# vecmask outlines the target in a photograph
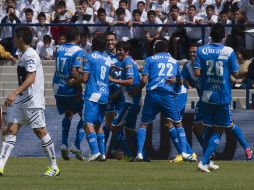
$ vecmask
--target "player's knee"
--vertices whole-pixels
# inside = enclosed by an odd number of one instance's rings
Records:
[[[36,135],[37,137],[41,139],[42,138],[47,134],[47,130],[44,126],[43,128],[34,128],[33,131]]]
[[[73,112],[72,111],[68,111],[66,112],[65,113],[65,118],[70,119],[68,120],[72,120],[73,114]]]
[[[182,125],[183,127],[182,122],[175,122],[174,121],[173,126],[177,128],[179,127],[182,127]]]
[[[221,127],[216,127],[212,130],[215,132],[221,135],[223,132],[223,128]]]
[[[19,129],[19,128],[18,124],[10,123],[5,131],[4,130],[2,131],[6,134],[13,135],[17,135],[17,133]]]

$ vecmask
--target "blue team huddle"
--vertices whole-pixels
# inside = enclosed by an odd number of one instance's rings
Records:
[[[184,65],[182,71],[177,60],[168,53],[168,43],[162,40],[157,40],[153,47],[154,55],[146,58],[144,67],[140,68],[129,55],[130,47],[128,42],[120,41],[116,43],[116,37],[114,33],[95,36],[92,42],[92,52],[87,54],[77,45],[79,33],[77,29],[70,27],[66,34],[67,43],[58,47],[56,61],[56,69],[53,82],[56,103],[59,114],[65,114],[62,123],[62,144],[61,151],[63,159],[70,160],[69,152],[73,153],[78,160],[84,160],[80,145],[85,134],[91,151],[88,161],[107,161],[106,145],[111,131],[113,144],[110,153],[115,154],[120,148],[129,161],[150,161],[144,146],[146,138],[146,131],[155,118],[160,112],[165,118],[164,126],[168,129],[168,133],[178,153],[172,162],[191,161],[197,161],[197,157],[187,142],[182,119],[187,101],[187,88],[197,88],[199,99],[196,108],[193,131],[203,149],[203,155],[197,169],[206,173],[220,168],[211,160],[221,139],[223,128],[230,127],[233,133],[239,141],[245,152],[247,161],[252,159],[252,152],[239,127],[232,121],[230,108],[231,96],[230,75],[236,75],[239,67],[234,51],[220,43],[225,35],[225,28],[220,24],[216,24],[212,27],[210,35],[213,43],[198,47],[197,44],[192,44],[189,49],[190,61]],[[74,148],[69,149],[68,138],[72,118],[74,114],[80,114],[80,122],[78,123],[75,144]],[[137,123],[137,114],[142,110],[141,123]],[[146,87],[143,109],[141,110],[142,95]]]

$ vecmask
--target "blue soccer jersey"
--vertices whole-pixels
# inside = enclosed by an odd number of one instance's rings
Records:
[[[157,54],[149,57],[145,59],[145,63],[143,72],[141,73],[144,75],[149,75],[149,78],[148,83],[146,87],[147,91],[160,90],[165,91],[169,91],[175,93],[176,88],[176,84],[174,84],[170,85],[165,82],[169,78],[181,78],[179,66],[178,62],[168,53],[159,53]]]
[[[197,91],[199,97],[201,98],[202,93],[201,90],[201,81],[200,77],[196,77],[194,73],[193,64],[191,61],[187,63],[183,66],[182,72],[181,70],[181,75],[183,78],[185,80],[189,82],[191,86],[195,87]]]
[[[124,94],[125,101],[126,103],[135,104],[140,104],[141,94],[134,96],[132,94],[133,87],[134,88],[138,86],[139,86],[140,80],[140,78],[137,64],[134,61],[130,56],[128,56],[122,61],[121,62],[121,69],[122,67],[121,79],[124,80],[128,79],[133,78],[133,85],[125,87]]]
[[[89,76],[88,80],[86,84],[86,89],[84,95],[84,99],[87,100],[94,102],[98,102],[100,104],[104,104],[108,103],[109,90],[108,85],[108,78],[110,71],[110,67],[112,63],[110,58],[97,51],[88,54],[84,57],[83,68],[83,72],[88,72]]]
[[[83,50],[78,46],[75,44],[71,43],[67,43],[65,44],[60,46],[57,51],[56,58],[56,68],[55,73],[53,78],[53,82],[54,94],[60,96],[73,96],[77,94],[78,90],[79,89],[75,86],[68,86],[67,81],[71,79],[72,75],[72,71],[73,67],[78,67],[76,68],[82,67],[82,58],[84,54],[84,50]]]
[[[196,69],[201,69],[202,97],[202,101],[209,103],[218,105],[227,104],[231,102],[231,95],[230,74],[238,72],[239,66],[233,49],[229,47],[225,46],[221,44],[210,44],[199,47],[197,51],[197,56],[194,67]]]

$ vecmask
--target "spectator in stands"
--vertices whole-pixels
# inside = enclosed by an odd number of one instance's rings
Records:
[[[188,51],[184,51],[184,47],[187,45],[185,44],[186,38],[186,33],[183,27],[178,25],[185,21],[184,20],[180,15],[180,9],[176,6],[172,6],[170,9],[170,13],[169,13],[167,18],[164,23],[167,24],[176,24],[179,26],[171,27],[163,27],[161,35],[166,39],[169,40],[169,44],[170,48],[169,47],[170,52],[174,57],[175,58],[181,58],[180,54],[181,55],[183,55]]]
[[[231,35],[228,36],[226,40],[226,45],[231,47],[235,50],[239,48],[244,48],[244,41],[245,32],[244,34],[245,27],[243,26],[233,26],[231,31]],[[243,13],[239,10],[238,10],[234,12],[234,18],[232,22],[232,24],[244,24],[245,22],[245,20],[244,13]]]
[[[197,15],[196,8],[194,5],[190,5],[188,8],[188,12],[185,18],[185,22],[184,20],[185,23],[196,25],[194,24],[201,24],[202,22],[202,18]],[[190,42],[191,43],[199,41],[202,37],[202,33],[200,28],[198,27],[186,27],[185,30],[186,30],[186,34]]]
[[[156,27],[150,26],[145,28],[145,43],[147,48],[147,52],[149,56],[150,55],[153,53],[152,50],[153,43],[159,38],[161,33],[162,27]],[[151,25],[158,24],[162,24],[162,21],[156,16],[156,12],[152,10],[151,10],[147,12],[148,20],[144,23],[147,24],[153,24]]]
[[[107,16],[114,18],[116,9],[119,8],[119,0],[102,0],[101,4],[101,8],[104,8],[106,12]]]
[[[39,54],[40,58],[44,60],[50,60],[54,59],[53,54],[54,56],[54,48],[52,44],[52,40],[51,36],[47,35],[46,34],[43,38],[43,45],[40,49]]]
[[[229,18],[231,19],[233,17],[233,13],[239,9],[237,5],[237,3],[238,5],[237,0],[226,0],[225,2],[224,0],[223,7],[223,11],[228,13]]]
[[[38,23],[42,26],[37,26],[35,29],[35,35],[33,39],[32,43],[34,43],[37,51],[39,54],[39,49],[42,47],[43,43],[43,37],[46,35],[50,35],[50,27],[44,25],[48,23],[48,21],[46,19],[46,14],[44,12],[40,12],[38,15]]]
[[[181,2],[179,6],[178,4],[178,6],[180,10],[180,15],[187,15],[189,5],[190,6],[191,5],[195,5],[196,4],[196,0],[185,0]]]
[[[101,6],[101,5],[100,1],[94,0],[88,0],[88,6],[93,9],[93,11],[94,19],[95,19],[98,13],[97,13],[99,9]]]
[[[130,40],[133,36],[132,30],[130,22],[126,16],[125,14],[126,12],[124,8],[120,7],[116,10],[116,20],[115,24],[128,24],[128,27],[124,26],[116,26],[114,27],[114,31],[116,35],[118,41],[126,41]]]
[[[55,6],[55,0],[41,0],[41,12],[44,12],[46,16],[46,20],[49,21],[51,20],[52,13],[54,12]]]
[[[0,45],[0,59],[4,59],[14,61],[12,62],[16,62],[17,59],[13,56],[9,53],[11,52],[6,51],[4,47],[5,46],[2,46],[1,42]]]
[[[80,41],[79,45],[85,52],[86,53],[91,53],[92,51],[92,44],[88,41],[88,37],[89,37],[87,32],[84,32],[80,34]]]
[[[3,27],[0,27],[1,38],[2,40],[1,42],[5,49],[6,50],[12,54],[14,56],[16,51],[15,47],[13,45],[13,41],[12,30],[13,30],[12,26],[7,26]],[[9,5],[6,9],[6,15],[1,21],[2,24],[14,24],[21,23],[20,19],[18,17],[15,13],[15,8],[10,6]]]
[[[25,20],[25,10],[29,8],[33,10],[33,15],[36,20],[38,14],[41,10],[40,2],[37,0],[23,0],[20,6],[20,17],[18,17],[22,19],[20,20]]]
[[[14,0],[6,0],[6,7],[10,6],[8,7],[14,7],[15,9],[15,16],[16,14],[19,18],[20,13],[19,10],[16,9],[16,1]],[[5,10],[3,11],[3,15],[6,15],[7,14]]]
[[[55,7],[57,7],[57,6],[60,1],[64,1],[66,5],[66,10],[67,10],[73,14],[75,13],[76,9],[75,5],[74,0],[55,0]]]
[[[152,0],[128,0],[129,9],[132,13],[134,9],[139,9],[137,6],[137,5],[139,2],[143,2],[145,6],[144,10],[148,11],[149,9],[150,11],[150,1]]]
[[[97,20],[96,18],[95,24],[104,24],[109,25],[113,23],[113,19],[111,17],[107,17],[106,14],[106,13],[105,9],[101,8],[99,8],[97,14],[98,14],[97,16]],[[92,29],[92,34],[95,35],[107,32],[108,28],[107,26],[103,27],[105,26],[101,27],[95,26]]]
[[[154,6],[150,9],[153,10],[156,12],[158,19],[159,17],[162,22],[166,19],[167,14],[169,11],[169,5],[168,1],[163,0],[159,0],[153,5]]]
[[[213,2],[213,0],[198,0],[195,4],[196,9],[197,13],[198,16],[202,17],[206,16],[206,9],[207,5],[211,5]]]
[[[238,78],[236,78],[232,76],[231,77],[232,82],[236,84],[241,84],[240,88],[244,88],[246,87],[246,83],[245,83],[248,76],[248,68],[251,62],[251,60],[246,56],[248,56],[246,50],[244,49],[238,49],[236,52],[236,54],[239,64]]]
[[[219,13],[219,22],[223,24],[224,25],[232,24],[232,21],[228,19],[228,13],[223,11]],[[225,27],[225,38],[227,38],[231,33],[232,27]]]
[[[119,3],[119,8],[123,8],[125,11],[125,15],[126,19],[124,20],[129,21],[131,20],[131,14],[129,10],[128,9],[128,5],[127,0],[120,0]]]
[[[244,12],[246,16],[246,20],[247,19],[245,24],[248,26],[252,24],[254,24],[254,0],[241,0],[243,1],[238,2],[238,6],[240,10]],[[245,34],[245,46],[248,51],[252,53],[253,53],[254,47],[254,32],[248,32],[246,31]],[[247,30],[254,29],[254,28],[252,25],[251,27],[247,27],[246,29]]]
[[[141,22],[145,22],[147,19],[147,12],[145,10],[145,3],[143,1],[139,1],[137,4],[137,8],[141,13],[141,19],[140,17]]]
[[[223,11],[224,7],[223,0],[215,0],[214,6],[215,8],[215,14],[218,15]]]
[[[215,13],[215,10],[214,5],[207,5],[206,8],[206,17],[205,15],[202,19],[202,23],[203,23],[207,24],[212,25],[218,22],[218,17]],[[210,35],[211,27],[206,27],[205,30],[205,41],[206,43],[210,43],[211,41]]]
[[[59,1],[57,4],[55,13],[54,11],[52,15],[52,22],[55,23],[69,23],[72,17],[73,16],[71,12],[66,9],[66,3],[63,1]],[[52,26],[51,29],[51,33],[54,40],[57,41],[58,38],[60,33],[62,33],[69,27],[67,26]]]

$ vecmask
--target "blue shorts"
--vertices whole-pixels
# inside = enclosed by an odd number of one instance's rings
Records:
[[[75,113],[80,113],[82,112],[83,102],[82,100],[79,100],[75,97],[77,96],[59,96],[55,95],[56,104],[59,114],[62,114],[68,111],[72,111],[75,115]]]
[[[106,113],[111,112],[118,112],[120,110],[121,106],[123,103],[119,101],[113,101],[115,102],[110,102],[107,104],[106,105],[105,111]]]
[[[225,127],[229,127],[232,121],[231,113],[230,104],[220,105],[210,104],[203,102],[202,102],[203,120],[203,124],[210,126]]]
[[[116,116],[112,122],[112,125],[115,126],[124,126],[129,129],[136,129],[136,124],[137,116],[140,110],[140,105],[127,103],[123,103],[125,104],[122,104]]]
[[[202,122],[203,120],[202,115],[203,117],[203,112],[202,108],[203,108],[202,104],[203,102],[199,100],[196,105],[195,109],[194,122],[195,123]]]
[[[100,104],[96,102],[88,101],[90,100],[85,100],[84,103],[82,118],[83,123],[85,124],[98,125],[100,126],[102,124],[104,117],[104,115],[106,104]]]
[[[176,97],[176,99],[178,107],[181,117],[183,117],[187,101],[187,93],[180,93],[182,94],[177,94]]]
[[[151,92],[147,94],[145,98],[142,116],[141,122],[145,124],[150,124],[155,118],[158,113],[162,113],[166,118],[176,123],[182,122],[181,121],[181,116],[178,107],[175,95],[167,92],[168,93],[162,92]]]

